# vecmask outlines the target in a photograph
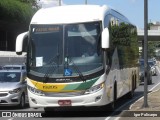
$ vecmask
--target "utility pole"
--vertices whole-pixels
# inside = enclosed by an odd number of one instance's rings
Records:
[[[61,0],[59,0],[59,6],[61,6]]]
[[[85,4],[87,5],[87,0],[85,0]]]
[[[148,82],[148,78],[149,80],[148,75],[148,51],[147,53],[148,47],[148,26],[147,28],[148,22],[148,0],[144,0],[144,102],[142,107],[146,107],[145,108],[149,107],[148,104],[148,95],[147,97],[148,89],[148,83],[147,85]]]

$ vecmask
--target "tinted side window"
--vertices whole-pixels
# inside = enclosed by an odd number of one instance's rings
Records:
[[[137,60],[138,54],[138,47],[137,34],[136,27],[135,27],[132,25],[115,17],[112,17],[110,23],[110,35],[111,43],[110,43],[112,47],[110,48],[114,49],[110,51],[113,53],[115,48],[117,48],[118,54],[118,56],[120,68],[123,68],[135,66],[137,63],[136,58]]]
[[[110,22],[111,14],[110,16],[109,14],[105,16],[104,23],[104,28],[108,27]]]

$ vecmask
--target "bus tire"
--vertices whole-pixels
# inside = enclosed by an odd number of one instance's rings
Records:
[[[45,113],[50,113],[54,111],[54,108],[49,107],[45,107],[44,109]]]
[[[134,97],[134,91],[136,87],[135,88],[136,84],[135,86],[136,82],[136,80],[134,79],[132,79],[132,84],[131,91],[129,93],[128,98],[131,99]],[[134,77],[133,76],[133,78],[134,78]]]
[[[45,113],[49,112],[51,110],[47,107],[44,108]]]
[[[134,91],[137,87],[137,76],[135,74],[135,78],[134,82],[135,80],[134,85]]]

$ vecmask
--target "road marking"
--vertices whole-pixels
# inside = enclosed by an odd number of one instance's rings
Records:
[[[120,117],[112,117],[113,120],[119,120]],[[109,120],[111,117],[108,118],[108,117],[104,120]]]
[[[7,120],[13,120],[15,118],[10,118]]]
[[[111,117],[113,118],[111,119],[118,120],[122,117],[112,117],[112,114],[113,115],[119,110],[125,106],[126,105],[133,101],[139,97],[140,97],[140,95],[135,98],[129,101],[123,105],[121,106],[113,112],[110,116],[105,119],[105,120],[109,120]],[[151,91],[153,92],[149,93],[150,94],[159,90],[160,89],[153,91],[152,91],[153,89],[157,87],[159,84],[160,86],[160,81],[159,83],[152,87],[149,91]],[[131,109],[131,108],[134,104],[144,98],[143,97],[143,96],[140,98],[131,105],[130,105],[129,109]],[[157,69],[160,74],[160,70],[158,66]]]
[[[157,84],[152,88],[149,90],[151,91],[155,88],[160,84],[160,82]],[[158,66],[157,69],[160,74],[160,70]]]
[[[113,112],[110,116],[105,119],[105,120],[109,120],[111,117],[114,118],[112,116],[118,111],[119,111],[128,104],[133,102],[134,101],[138,98],[140,97],[140,95],[134,98],[122,105]],[[115,117],[115,119],[113,120],[119,120],[120,117]]]
[[[152,92],[148,93],[149,94],[150,94],[159,90],[158,88],[158,90],[152,91],[154,88],[156,88],[159,84],[160,86],[160,81],[159,83],[152,87],[150,90],[149,90],[150,92],[151,90]],[[143,97],[143,96],[136,101],[136,102],[131,105],[129,109],[131,109],[131,108],[134,104],[144,98]],[[157,69],[160,74],[160,70],[158,66]]]
[[[155,85],[155,86],[150,89],[150,91],[151,91],[159,85],[160,85],[160,81],[159,83]]]
[[[118,111],[128,104],[132,102],[136,99],[139,98],[138,100],[131,105],[130,105],[129,109],[131,109],[131,108],[136,102],[141,100],[142,98],[143,100],[143,95],[140,99],[139,96],[140,98],[140,95],[135,98],[129,101],[121,106],[113,112],[110,116],[105,119],[105,120],[109,120],[111,117],[113,118],[112,119],[114,118],[114,120],[119,120],[120,118],[120,117],[112,117],[117,111]],[[152,91],[152,92],[148,94],[150,94],[157,91],[158,90],[153,91],[151,90],[155,89],[159,84],[160,86],[160,81],[159,83],[152,87],[149,91]],[[160,70],[158,66],[157,69],[160,74]]]
[[[115,120],[119,120],[120,118],[121,117],[116,117]]]
[[[159,67],[156,67],[159,73],[160,73],[160,71]]]

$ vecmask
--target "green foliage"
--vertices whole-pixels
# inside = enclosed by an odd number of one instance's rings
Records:
[[[149,30],[150,30],[150,26],[154,25],[152,24],[154,23],[148,23],[147,27],[148,29]]]
[[[151,58],[155,56],[155,52],[156,48],[154,42],[148,42],[148,57]]]
[[[11,22],[24,23],[29,23],[31,19],[31,18],[35,12],[35,9],[33,9],[32,5],[30,2],[26,2],[30,0],[0,0],[0,12],[1,10],[0,16],[0,20],[3,20]]]
[[[156,57],[156,55],[155,50],[160,47],[160,42],[158,41],[149,41],[148,44],[148,56],[149,58]]]
[[[118,54],[119,58],[119,61],[120,67],[124,68],[131,67],[137,65],[137,60],[139,56],[138,42],[137,39],[137,31],[136,27],[131,25],[132,24],[128,24],[126,23],[123,22],[119,23],[119,25],[110,25],[109,27],[110,31],[110,35],[111,43],[110,43],[113,48],[115,47],[115,48],[117,47]]]

